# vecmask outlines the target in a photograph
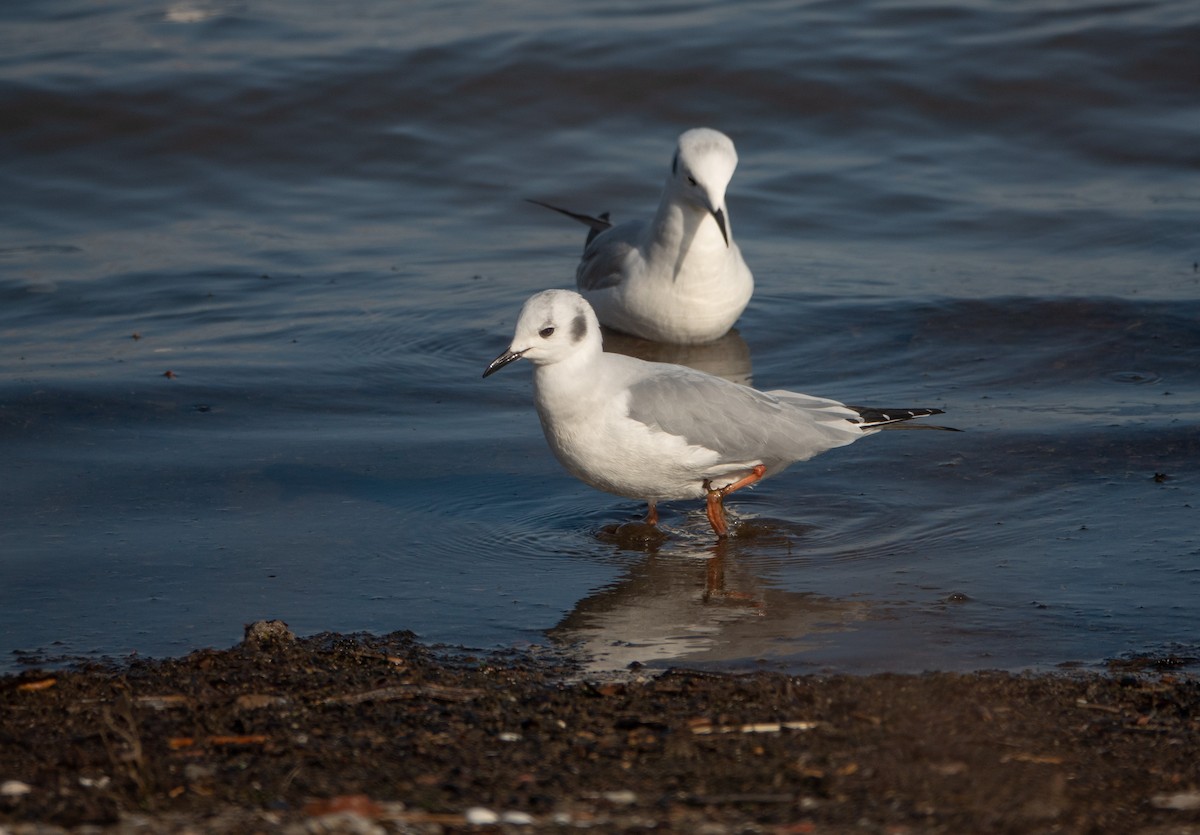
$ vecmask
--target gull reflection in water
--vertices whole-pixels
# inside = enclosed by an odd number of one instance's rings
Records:
[[[658,666],[711,664],[728,668],[753,665],[762,660],[794,656],[822,645],[821,636],[848,631],[869,617],[867,604],[774,588],[752,570],[764,561],[754,557],[792,540],[782,523],[756,522],[743,522],[736,537],[704,545],[672,542],[670,550],[664,547],[668,538],[640,522],[609,529],[601,537],[623,550],[641,550],[646,556],[628,568],[621,578],[583,599],[548,634],[552,641],[575,657],[588,673],[623,670],[634,662]]]
[[[685,345],[658,343],[603,328],[603,350],[651,361],[684,365],[744,385],[752,385],[752,362],[749,346],[736,330],[731,330],[714,342],[696,345]]]

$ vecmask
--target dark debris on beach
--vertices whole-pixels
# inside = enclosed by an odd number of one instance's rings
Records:
[[[1200,833],[1200,680],[1167,664],[1128,662],[1103,674],[1023,675],[1000,673],[847,676],[734,675],[678,670],[588,682],[566,665],[525,653],[470,656],[432,650],[409,634],[295,637],[279,622],[251,625],[244,642],[228,650],[195,652],[182,658],[28,672],[0,678],[0,833],[101,832],[269,832],[642,831],[819,833],[824,832],[1107,832]]]

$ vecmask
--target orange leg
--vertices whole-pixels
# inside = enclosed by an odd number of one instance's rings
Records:
[[[728,528],[720,491],[712,489],[706,480],[707,500],[706,514],[712,528],[720,540],[727,536]]]
[[[765,465],[760,464],[754,467],[751,474],[735,482],[718,489],[713,489],[709,480],[704,481],[704,487],[707,492],[706,503],[706,514],[709,522],[717,536],[722,539],[728,536],[728,526],[723,501],[724,497],[733,492],[742,488],[753,484],[762,479],[765,474]]]
[[[644,521],[646,525],[657,526],[659,520],[656,503],[652,501],[648,503],[648,511]]]

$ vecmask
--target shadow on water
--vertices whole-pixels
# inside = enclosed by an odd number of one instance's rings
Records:
[[[753,372],[750,347],[735,328],[716,341],[698,345],[677,345],[654,342],[603,328],[604,350],[654,362],[669,363],[687,366],[744,385],[752,385]]]

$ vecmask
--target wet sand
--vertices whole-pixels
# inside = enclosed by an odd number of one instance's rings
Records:
[[[1192,659],[1143,659],[1102,674],[1018,675],[1003,673],[847,676],[727,675],[681,670],[586,682],[562,661],[519,652],[471,657],[424,647],[408,632],[378,637],[325,634],[299,640],[277,622],[251,626],[243,643],[224,651],[198,651],[180,659],[132,661],[0,678],[0,833],[73,831],[156,832],[443,832],[482,828],[494,831],[885,832],[1200,832],[1200,679],[1178,668]]]

